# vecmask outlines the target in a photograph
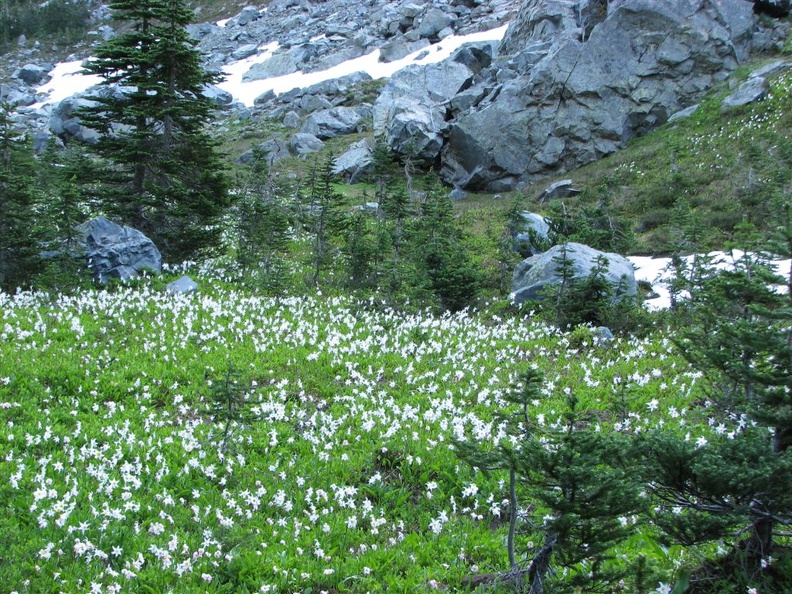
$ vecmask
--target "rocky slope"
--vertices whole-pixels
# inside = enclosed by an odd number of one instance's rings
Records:
[[[356,0],[274,0],[249,6],[225,22],[195,24],[190,27],[209,68],[217,70],[258,55],[243,77],[250,81],[325,69],[377,50],[383,64],[425,50],[451,36],[492,29],[511,23],[502,42],[483,42],[464,47],[443,63],[405,68],[391,77],[373,106],[353,105],[356,96],[349,89],[370,79],[366,74],[277,95],[272,92],[258,98],[252,110],[238,103],[230,94],[210,89],[221,115],[270,120],[320,139],[362,130],[373,116],[373,128],[396,153],[410,154],[439,169],[446,182],[459,188],[507,191],[541,177],[577,168],[623,147],[630,138],[648,132],[691,105],[753,55],[776,47],[786,37],[787,22],[756,14],[752,3],[744,0],[522,0],[435,0],[431,2]],[[4,58],[6,71],[0,90],[0,98],[17,106],[16,119],[20,126],[35,129],[40,147],[50,134],[90,141],[92,137],[70,114],[78,99],[56,106],[30,108],[38,99],[36,87],[47,80],[52,65],[38,58],[38,48],[24,47]],[[106,10],[95,10],[95,42],[114,35]],[[299,143],[273,139],[271,150],[287,154],[300,153],[298,146],[321,146],[302,136]],[[788,10],[788,2],[757,2],[778,16]],[[85,46],[76,57],[88,56],[91,46]]]

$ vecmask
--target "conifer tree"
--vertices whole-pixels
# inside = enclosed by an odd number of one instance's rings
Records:
[[[331,257],[345,231],[348,226],[349,218],[345,209],[346,199],[334,188],[335,179],[332,172],[333,158],[329,157],[324,163],[320,172],[313,170],[309,194],[306,198],[308,203],[304,218],[304,223],[312,237],[312,248],[310,265],[312,272],[310,282],[315,287],[320,287],[323,272],[328,268],[332,261]]]
[[[254,158],[241,185],[240,197],[237,205],[235,226],[237,235],[236,240],[236,260],[246,278],[260,281],[258,284],[270,292],[277,294],[283,289],[285,270],[283,256],[288,250],[289,232],[293,213],[279,196],[273,179],[269,174],[266,156],[257,149],[254,149]]]
[[[0,104],[0,289],[11,292],[18,287],[31,285],[34,277],[40,270],[42,263],[38,255],[42,247],[39,243],[41,236],[40,230],[34,210],[39,201],[33,172],[35,168],[31,147],[19,134],[12,129],[9,118],[10,106]]]
[[[746,244],[754,248],[737,255],[731,266],[718,270],[713,269],[692,287],[693,293],[675,342],[685,356],[708,380],[712,420],[728,428],[714,439],[696,445],[664,432],[647,439],[646,467],[654,492],[665,508],[680,510],[657,520],[670,536],[686,544],[733,536],[734,554],[742,559],[737,565],[745,568],[748,575],[757,570],[774,550],[778,528],[792,523],[792,344],[792,270],[786,277],[777,273],[759,244]],[[788,216],[778,235],[785,257],[792,255],[792,226]]]
[[[192,257],[202,249],[217,246],[220,236],[219,218],[230,202],[228,184],[216,147],[204,128],[210,119],[211,103],[202,93],[205,86],[218,78],[202,69],[199,55],[185,29],[193,17],[183,0],[112,0],[110,4],[114,18],[127,24],[125,31],[100,46],[85,71],[103,78],[102,88],[91,98],[95,104],[80,110],[83,122],[100,133],[100,138],[93,148],[106,165],[101,175],[107,187],[103,206],[107,213],[149,235],[168,258],[181,259]]]
[[[480,279],[463,241],[463,233],[454,216],[453,203],[445,191],[439,186],[430,190],[421,208],[420,216],[416,222],[410,240],[412,254],[424,272],[431,292],[438,298],[443,309],[458,311],[469,305],[478,293]]]
[[[518,590],[536,594],[570,591],[597,591],[605,585],[617,583],[624,575],[625,568],[612,561],[612,548],[631,534],[635,529],[621,520],[626,516],[640,512],[645,504],[641,495],[642,485],[632,471],[633,451],[626,436],[603,429],[596,418],[581,411],[575,393],[567,395],[565,408],[557,422],[534,416],[531,411],[537,402],[550,397],[542,389],[543,379],[539,373],[529,367],[504,397],[511,406],[501,414],[507,435],[492,450],[470,441],[454,442],[460,457],[474,467],[486,472],[505,470],[509,471],[510,511],[510,526],[507,544],[510,570],[502,578],[516,583]],[[543,545],[533,551],[526,568],[518,559],[523,550],[516,542],[518,510],[521,500],[524,509],[533,510],[542,518],[539,524],[543,533]],[[559,565],[571,571],[559,580],[553,577],[552,565]]]

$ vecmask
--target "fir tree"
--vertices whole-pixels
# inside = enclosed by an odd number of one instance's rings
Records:
[[[199,55],[185,29],[193,17],[184,0],[113,0],[110,4],[115,19],[126,23],[125,31],[100,46],[85,71],[103,77],[102,88],[91,98],[95,104],[81,110],[80,116],[86,125],[100,132],[100,139],[93,148],[106,164],[101,176],[107,186],[103,208],[111,215],[149,235],[168,258],[183,259],[196,255],[201,249],[218,246],[220,235],[219,219],[230,202],[227,182],[214,142],[204,129],[210,118],[211,103],[202,93],[205,86],[218,78],[202,69]]]
[[[441,308],[452,311],[458,311],[469,305],[478,293],[480,278],[464,243],[462,230],[455,218],[452,201],[441,187],[436,187],[428,192],[410,238],[410,250],[425,275],[429,289],[439,299]]]
[[[39,201],[34,175],[35,165],[31,148],[24,138],[11,128],[9,117],[10,107],[6,105],[0,105],[0,289],[11,291],[19,287],[32,285],[35,275],[41,270],[42,262],[38,255],[42,247],[39,242],[42,238],[35,211]]]
[[[530,412],[536,402],[547,398],[542,389],[542,377],[532,369],[527,369],[504,399],[512,405],[501,415],[507,436],[493,449],[488,450],[473,442],[455,442],[459,455],[474,467],[486,472],[505,470],[509,471],[510,525],[507,543],[510,570],[502,578],[516,583],[519,589],[534,594],[578,589],[582,586],[588,591],[595,591],[605,585],[617,583],[624,575],[624,568],[613,562],[612,549],[634,531],[620,519],[643,509],[642,486],[632,471],[633,451],[626,436],[603,430],[596,418],[579,410],[578,401],[574,393],[567,396],[565,409],[559,422],[550,424]],[[520,500],[530,502],[529,510],[534,510],[543,517],[539,524],[544,535],[544,543],[531,556],[526,567],[518,560],[517,533],[517,512]],[[564,579],[554,578],[552,568],[555,563],[570,570]]]
[[[318,174],[315,168],[312,175],[309,193],[307,197],[308,207],[304,215],[304,224],[312,236],[311,267],[312,272],[310,282],[315,287],[320,287],[323,272],[329,267],[332,261],[332,255],[335,250],[348,225],[349,220],[346,210],[346,200],[334,187],[335,179],[332,172],[333,159],[329,157]]]
[[[246,277],[259,281],[259,285],[269,292],[277,294],[282,291],[285,283],[285,264],[282,258],[288,250],[292,213],[289,208],[279,196],[274,181],[270,175],[265,156],[255,148],[254,157],[246,176],[241,185],[241,196],[237,204],[236,219],[236,260]]]
[[[713,420],[735,428],[699,447],[664,432],[647,440],[646,468],[655,494],[667,507],[685,511],[681,514],[668,514],[659,520],[669,535],[681,542],[698,542],[745,534],[735,541],[735,554],[743,558],[739,564],[751,573],[774,550],[777,527],[792,523],[792,459],[789,455],[792,442],[792,297],[788,291],[792,277],[776,274],[768,255],[754,244],[754,249],[738,256],[728,268],[712,270],[692,287],[693,295],[675,342],[690,363],[704,373],[709,385]],[[787,218],[777,235],[787,258],[792,252],[792,225]],[[786,287],[787,292],[779,292],[777,286]]]

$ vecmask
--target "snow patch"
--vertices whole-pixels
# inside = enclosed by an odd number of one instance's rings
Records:
[[[437,63],[447,58],[465,43],[485,41],[501,41],[508,25],[499,28],[462,36],[451,36],[434,45],[419,50],[401,60],[388,63],[379,62],[380,51],[376,50],[361,57],[350,60],[324,71],[306,73],[302,72],[263,80],[243,82],[242,78],[250,67],[271,57],[280,45],[276,42],[268,43],[255,55],[226,65],[223,69],[225,80],[216,86],[231,93],[235,100],[252,107],[255,98],[270,90],[279,94],[298,88],[302,88],[359,71],[366,72],[375,79],[387,78],[408,65]],[[83,60],[58,63],[49,74],[53,78],[47,83],[37,88],[37,93],[47,94],[47,98],[31,107],[38,110],[46,105],[56,104],[73,95],[85,92],[89,88],[102,82],[101,76],[81,74]],[[222,27],[227,20],[216,23]]]

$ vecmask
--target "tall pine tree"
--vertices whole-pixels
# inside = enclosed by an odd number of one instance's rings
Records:
[[[193,17],[184,0],[112,0],[109,4],[115,19],[128,24],[124,32],[100,46],[86,70],[103,78],[102,87],[92,98],[94,105],[84,108],[80,115],[86,125],[102,134],[94,149],[104,162],[102,177],[106,184],[104,208],[109,214],[149,235],[167,258],[178,260],[193,257],[203,249],[215,247],[220,241],[220,218],[230,201],[227,179],[213,140],[204,129],[211,116],[211,103],[202,93],[205,86],[218,80],[202,68],[199,54],[185,29]]]
[[[0,289],[10,291],[22,286],[29,286],[42,264],[37,252],[41,251],[39,228],[35,223],[34,209],[38,201],[33,172],[34,164],[31,148],[19,134],[11,128],[9,117],[10,107],[0,104]]]

